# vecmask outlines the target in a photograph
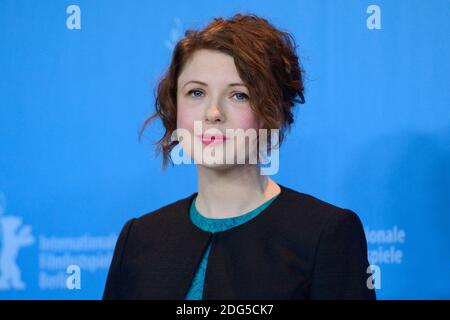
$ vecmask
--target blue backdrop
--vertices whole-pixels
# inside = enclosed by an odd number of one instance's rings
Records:
[[[299,45],[298,53],[307,72],[305,105],[300,105],[295,114],[296,123],[280,151],[280,170],[272,179],[287,186],[357,212],[364,225],[368,241],[370,262],[379,267],[378,298],[383,299],[450,298],[450,89],[450,1],[391,1],[260,1],[66,1],[0,0],[0,9],[0,299],[97,299],[101,297],[116,237],[127,219],[144,214],[196,191],[196,171],[193,165],[177,166],[161,172],[161,158],[155,159],[150,145],[162,133],[160,123],[149,128],[142,143],[138,142],[138,130],[147,116],[153,112],[153,90],[157,80],[168,65],[173,46],[187,28],[200,28],[216,16],[228,17],[237,12],[257,14],[267,18],[278,27],[291,32]],[[79,272],[66,269],[70,265],[80,266]]]

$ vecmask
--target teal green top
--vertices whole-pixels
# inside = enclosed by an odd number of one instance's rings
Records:
[[[196,196],[193,200],[190,209],[190,219],[197,227],[205,231],[214,233],[226,230],[242,224],[254,218],[275,200],[279,194],[278,194],[267,201],[257,208],[240,216],[229,218],[209,218],[202,215],[196,208]],[[187,300],[201,300],[203,295],[203,289],[208,258],[212,244],[210,243],[195,274],[190,288],[185,298]]]

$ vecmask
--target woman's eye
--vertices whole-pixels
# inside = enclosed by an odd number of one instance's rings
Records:
[[[248,95],[245,95],[247,94],[240,92],[238,92],[233,95],[236,96],[237,100],[240,101],[247,101],[249,99]]]
[[[249,100],[249,98],[247,94],[240,92],[238,92],[233,94],[233,97],[236,97],[236,100],[239,101],[245,101]],[[194,89],[189,91],[188,91],[187,95],[195,98],[200,97],[204,94],[201,90]]]
[[[195,97],[199,97],[202,96],[197,94],[203,94],[202,91],[194,89],[192,91],[191,89],[188,93],[189,96]],[[195,93],[194,94],[194,95],[191,94]]]

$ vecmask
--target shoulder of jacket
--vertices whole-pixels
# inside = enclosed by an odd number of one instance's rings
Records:
[[[297,221],[302,224],[306,223],[310,226],[321,228],[335,221],[337,222],[343,219],[357,217],[357,215],[352,211],[348,209],[334,205],[326,201],[312,195],[294,190],[290,188],[284,187],[286,194],[283,202],[281,205],[289,210],[285,210],[287,214],[295,216],[288,217],[290,221]]]
[[[133,224],[133,232],[141,230],[146,233],[148,232],[149,228],[150,227],[154,228],[150,230],[161,230],[175,226],[180,220],[180,215],[186,213],[189,207],[190,201],[193,196],[194,195],[190,195],[186,197],[170,203],[159,208],[149,212],[141,215],[134,219]]]
[[[346,233],[351,233],[359,237],[361,233],[361,224],[357,215],[352,211],[332,204],[309,194],[301,192],[285,187],[285,194],[282,199],[273,209],[273,213],[267,221],[267,230],[287,240],[291,243],[296,243],[300,252],[304,253],[306,259],[313,257],[322,239],[326,239],[322,243],[326,244],[334,239],[340,239],[344,238]]]

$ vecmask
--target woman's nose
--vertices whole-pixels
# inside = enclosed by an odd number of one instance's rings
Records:
[[[214,104],[207,108],[206,113],[206,118],[205,120],[211,123],[223,122],[224,120],[224,116],[219,108]]]

